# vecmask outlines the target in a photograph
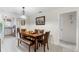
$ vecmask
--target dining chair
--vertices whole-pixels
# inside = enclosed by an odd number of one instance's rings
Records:
[[[47,44],[47,49],[49,49],[48,42],[50,32],[45,32],[44,36],[43,34],[44,38],[42,40],[38,40],[38,44],[40,44],[44,46],[44,53],[45,51],[45,47]]]
[[[17,28],[17,37],[20,32],[20,28]]]
[[[39,33],[44,33],[44,30],[39,30]]]
[[[17,33],[20,32],[20,28],[17,28]]]
[[[38,29],[35,29],[35,33],[38,33]]]
[[[44,33],[44,30],[42,29],[35,29],[35,33]]]
[[[26,31],[26,29],[21,29],[21,31]]]
[[[44,30],[39,30],[39,33],[44,34]],[[42,40],[44,37],[42,36],[38,38],[40,39],[38,41]],[[40,43],[39,46],[41,45]]]

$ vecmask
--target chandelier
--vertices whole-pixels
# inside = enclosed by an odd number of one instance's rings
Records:
[[[25,7],[22,7],[23,10],[22,13],[21,19],[26,19],[25,12]]]

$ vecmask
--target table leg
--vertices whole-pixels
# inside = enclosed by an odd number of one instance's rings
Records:
[[[35,38],[35,47],[34,52],[36,52],[36,47],[37,49],[36,44],[37,46],[37,40]]]
[[[18,47],[19,45],[19,38],[18,40]]]

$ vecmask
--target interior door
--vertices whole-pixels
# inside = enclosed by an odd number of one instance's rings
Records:
[[[62,14],[60,18],[61,19],[60,22],[60,28],[61,34],[60,35],[61,39],[59,40],[63,41],[67,43],[72,43],[76,44],[76,13],[65,13],[67,14]]]

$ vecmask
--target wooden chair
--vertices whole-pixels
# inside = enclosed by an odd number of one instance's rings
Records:
[[[39,30],[39,33],[44,33],[44,30]]]
[[[17,33],[20,32],[20,28],[17,28]]]
[[[23,30],[23,32],[27,30],[25,29],[21,29],[22,32]]]
[[[39,34],[40,33],[44,34],[44,30],[39,30]],[[39,41],[43,39],[45,37],[41,36],[43,37],[39,37],[38,40]],[[40,47],[40,44],[39,45]]]
[[[47,43],[47,49],[49,49],[48,44],[48,40],[50,32],[46,32],[43,36],[45,37],[41,40],[38,40],[38,44],[40,44],[44,46],[44,53],[45,51],[45,47]]]
[[[35,33],[38,33],[38,29],[35,29]]]
[[[35,33],[44,33],[44,30],[39,29],[35,29]]]

